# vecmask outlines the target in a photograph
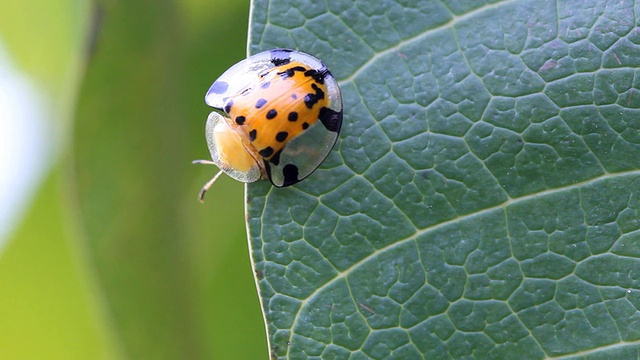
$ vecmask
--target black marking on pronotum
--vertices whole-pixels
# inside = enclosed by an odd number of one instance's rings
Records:
[[[255,107],[258,109],[262,108],[267,102],[267,100],[263,98],[261,98],[256,102]]]
[[[266,117],[269,121],[270,120],[274,119],[277,115],[277,111],[275,109],[271,109],[267,112]]]
[[[271,61],[274,65],[275,66],[280,66],[288,64],[291,60],[290,58],[291,56],[291,50],[287,49],[275,49],[271,50]]]
[[[258,130],[254,129],[250,131],[249,134],[250,141],[254,142],[257,136],[257,131]]]
[[[291,98],[295,100],[297,99],[297,95],[294,93],[295,94],[291,94]]]
[[[288,136],[288,132],[284,131],[280,132],[278,132],[275,137],[276,141],[280,142],[284,142],[287,138]]]
[[[224,109],[224,111],[228,114],[230,111],[233,104],[233,102],[234,101],[230,100],[225,104]]]
[[[277,73],[280,77],[285,78],[292,77],[294,76],[296,71],[306,73],[307,69],[307,68],[300,66],[296,66],[289,68]]]
[[[241,125],[243,125],[246,120],[246,117],[244,116],[237,116],[235,119],[236,124]]]
[[[267,158],[271,156],[274,152],[273,148],[268,146],[268,147],[265,148],[259,151],[259,153],[262,157]]]
[[[297,121],[298,119],[298,113],[294,111],[293,111],[288,114],[288,121],[293,122]]]
[[[228,88],[228,83],[223,81],[217,81],[213,83],[209,91],[214,93],[217,94],[222,94],[226,92]]]
[[[312,109],[315,104],[320,100],[324,98],[324,91],[318,87],[315,83],[310,84],[315,91],[315,95],[314,93],[310,93],[306,95],[305,96],[304,101],[307,108]]]
[[[319,119],[323,124],[329,131],[336,132],[340,131],[342,120],[342,111],[337,112],[331,109],[326,107],[321,107],[319,115]]]

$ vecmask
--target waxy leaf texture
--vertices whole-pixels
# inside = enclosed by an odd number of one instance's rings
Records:
[[[636,358],[640,352],[640,115],[640,4],[632,1],[346,1],[253,1],[249,49],[251,53],[276,47],[297,48],[322,58],[340,82],[344,99],[344,124],[338,143],[322,167],[299,185],[280,190],[264,182],[248,185],[248,224],[252,256],[266,320],[272,358],[382,359],[541,358]]]

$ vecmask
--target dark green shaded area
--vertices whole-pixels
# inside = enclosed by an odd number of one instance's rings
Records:
[[[217,170],[212,167],[191,165],[191,160],[209,157],[203,130],[209,110],[203,100],[205,92],[214,80],[231,64],[245,57],[247,4],[204,3],[192,2],[188,6],[171,1],[148,3],[134,1],[123,3],[99,3],[103,19],[81,91],[75,123],[73,154],[69,165],[73,187],[68,189],[77,200],[77,214],[86,250],[87,262],[101,295],[101,307],[110,322],[112,335],[126,359],[166,359],[257,358],[266,356],[264,332],[248,257],[242,203],[242,185],[223,178],[209,192],[204,206],[197,201],[198,190]]]

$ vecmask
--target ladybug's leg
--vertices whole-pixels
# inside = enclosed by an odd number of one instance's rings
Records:
[[[205,194],[208,191],[218,178],[223,172],[221,169],[216,175],[203,186],[199,193],[199,199],[201,203],[203,203]],[[196,164],[201,164],[216,165],[214,162],[207,160],[194,160],[193,163]]]

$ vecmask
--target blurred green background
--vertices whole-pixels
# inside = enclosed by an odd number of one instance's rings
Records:
[[[69,0],[37,1],[3,0],[0,4],[0,94],[0,152],[0,208],[0,359],[260,359],[268,356],[264,329],[247,249],[243,204],[243,185],[223,177],[208,194],[204,205],[196,201],[199,188],[217,171],[214,167],[191,165],[190,160],[209,157],[204,138],[204,124],[209,111],[202,98],[210,83],[229,66],[246,56],[249,1],[216,0],[102,1]]]

